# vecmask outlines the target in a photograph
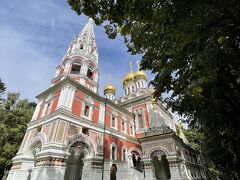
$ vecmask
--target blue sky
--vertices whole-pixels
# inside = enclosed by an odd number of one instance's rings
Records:
[[[35,96],[50,86],[50,80],[54,77],[56,67],[60,62],[67,50],[69,44],[80,31],[87,22],[88,18],[85,16],[78,16],[71,9],[65,0],[40,0],[36,1],[28,0],[2,0],[0,8],[0,77],[7,87],[7,91],[16,91],[21,93],[21,97],[36,101]],[[123,77],[129,70],[129,61],[135,62],[140,59],[140,56],[132,56],[128,53],[124,44],[118,39],[112,40],[108,39],[102,27],[94,27],[99,54],[100,83],[99,94],[102,95],[104,86],[108,81],[109,74],[111,74],[113,83],[117,88],[117,96],[121,96],[123,93],[121,81]],[[134,70],[138,67],[134,63]]]

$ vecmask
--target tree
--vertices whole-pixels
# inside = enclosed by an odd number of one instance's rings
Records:
[[[108,0],[104,1],[82,0],[68,0],[70,5],[79,15],[82,13],[94,19],[97,25],[104,23],[109,38],[115,38],[118,32],[124,37],[128,51],[132,54],[142,54],[141,68],[150,70],[157,75],[151,83],[156,88],[155,96],[164,100],[172,110],[185,118],[187,122],[202,132],[205,138],[201,148],[205,151],[206,156],[220,171],[224,172],[224,179],[236,179],[240,178],[240,174],[238,170],[240,163],[239,159],[240,155],[240,115],[239,111],[240,103],[240,10],[240,3],[236,0],[224,0],[220,1],[214,0],[204,0],[200,1],[196,0],[158,0],[154,1],[138,0]],[[160,95],[165,92],[169,93],[169,97],[164,98]]]
[[[9,170],[11,168],[12,164],[12,159],[15,155],[20,146],[21,143],[25,133],[26,127],[27,129],[27,124],[31,118],[33,113],[33,111],[36,105],[35,103],[30,103],[25,99],[19,99],[20,95],[19,93],[9,93],[8,92],[6,100],[0,96],[3,100],[2,104],[0,106],[0,135],[1,133],[0,140],[0,180],[3,176],[5,171]],[[0,81],[1,86],[0,91],[0,92],[4,93],[5,89],[6,89],[3,83]]]
[[[206,167],[205,171],[206,170],[207,179],[210,180],[222,179],[224,178],[222,172],[219,171],[215,166],[211,160],[207,158],[206,157],[205,151],[203,151],[203,149],[202,144],[203,144],[205,139],[204,134],[204,133],[199,131],[199,130],[191,126],[186,129],[182,128],[184,134],[189,142],[191,147],[196,151],[200,153],[202,158],[203,158],[204,166]]]
[[[0,78],[0,106],[2,104],[2,100],[3,100],[2,96],[4,93],[6,89],[5,85],[1,80]]]

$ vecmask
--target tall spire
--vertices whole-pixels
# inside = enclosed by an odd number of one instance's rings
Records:
[[[98,85],[99,87],[98,80],[99,75],[98,68],[98,53],[94,34],[93,25],[93,20],[89,18],[88,22],[86,24],[78,36],[71,42],[67,51],[60,64],[57,68],[57,70],[54,78],[52,81],[53,85],[54,84],[59,81],[65,77],[69,77],[83,85],[89,89],[96,93],[98,92]]]
[[[65,57],[75,55],[82,55],[87,56],[94,60],[97,64],[98,62],[98,53],[95,39],[93,27],[93,21],[90,17],[88,21],[88,22],[84,27],[79,35],[75,38],[73,42],[70,43],[69,47],[65,56]]]

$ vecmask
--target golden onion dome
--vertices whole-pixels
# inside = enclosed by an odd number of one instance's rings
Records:
[[[134,79],[137,79],[142,78],[147,79],[147,73],[146,75],[145,71],[139,70],[137,71],[136,71],[134,75]]]
[[[130,72],[126,75],[125,75],[122,81],[123,85],[124,85],[129,82],[134,80],[134,73],[132,72]]]
[[[110,83],[109,83],[105,86],[104,91],[104,95],[107,93],[113,93],[115,96],[116,88]]]

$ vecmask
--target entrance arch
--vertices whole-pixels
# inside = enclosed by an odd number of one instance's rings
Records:
[[[80,180],[82,179],[82,175],[83,163],[83,159],[87,157],[89,154],[89,150],[85,143],[78,141],[71,146],[69,150],[70,155],[66,163],[66,168],[64,178],[64,180]]]
[[[83,162],[84,158],[92,157],[95,156],[96,153],[94,144],[92,140],[89,136],[83,134],[79,134],[71,137],[66,141],[65,146],[66,151],[70,154],[67,160],[66,164],[66,168],[64,178],[64,180],[81,180],[82,178],[82,172],[84,164]]]
[[[74,143],[79,142],[80,142],[84,143],[86,147],[87,147],[89,152],[88,156],[95,156],[96,154],[96,146],[95,146],[93,141],[88,135],[82,134],[77,134],[72,136],[67,140],[65,144],[65,148],[67,152],[70,152],[70,148],[72,147]]]
[[[164,152],[160,150],[156,150],[152,152],[150,156],[151,158],[152,164],[152,168],[154,177],[158,180],[163,180],[170,179],[171,177],[169,166],[169,163],[167,159],[165,158],[167,157],[165,153],[166,152]]]

